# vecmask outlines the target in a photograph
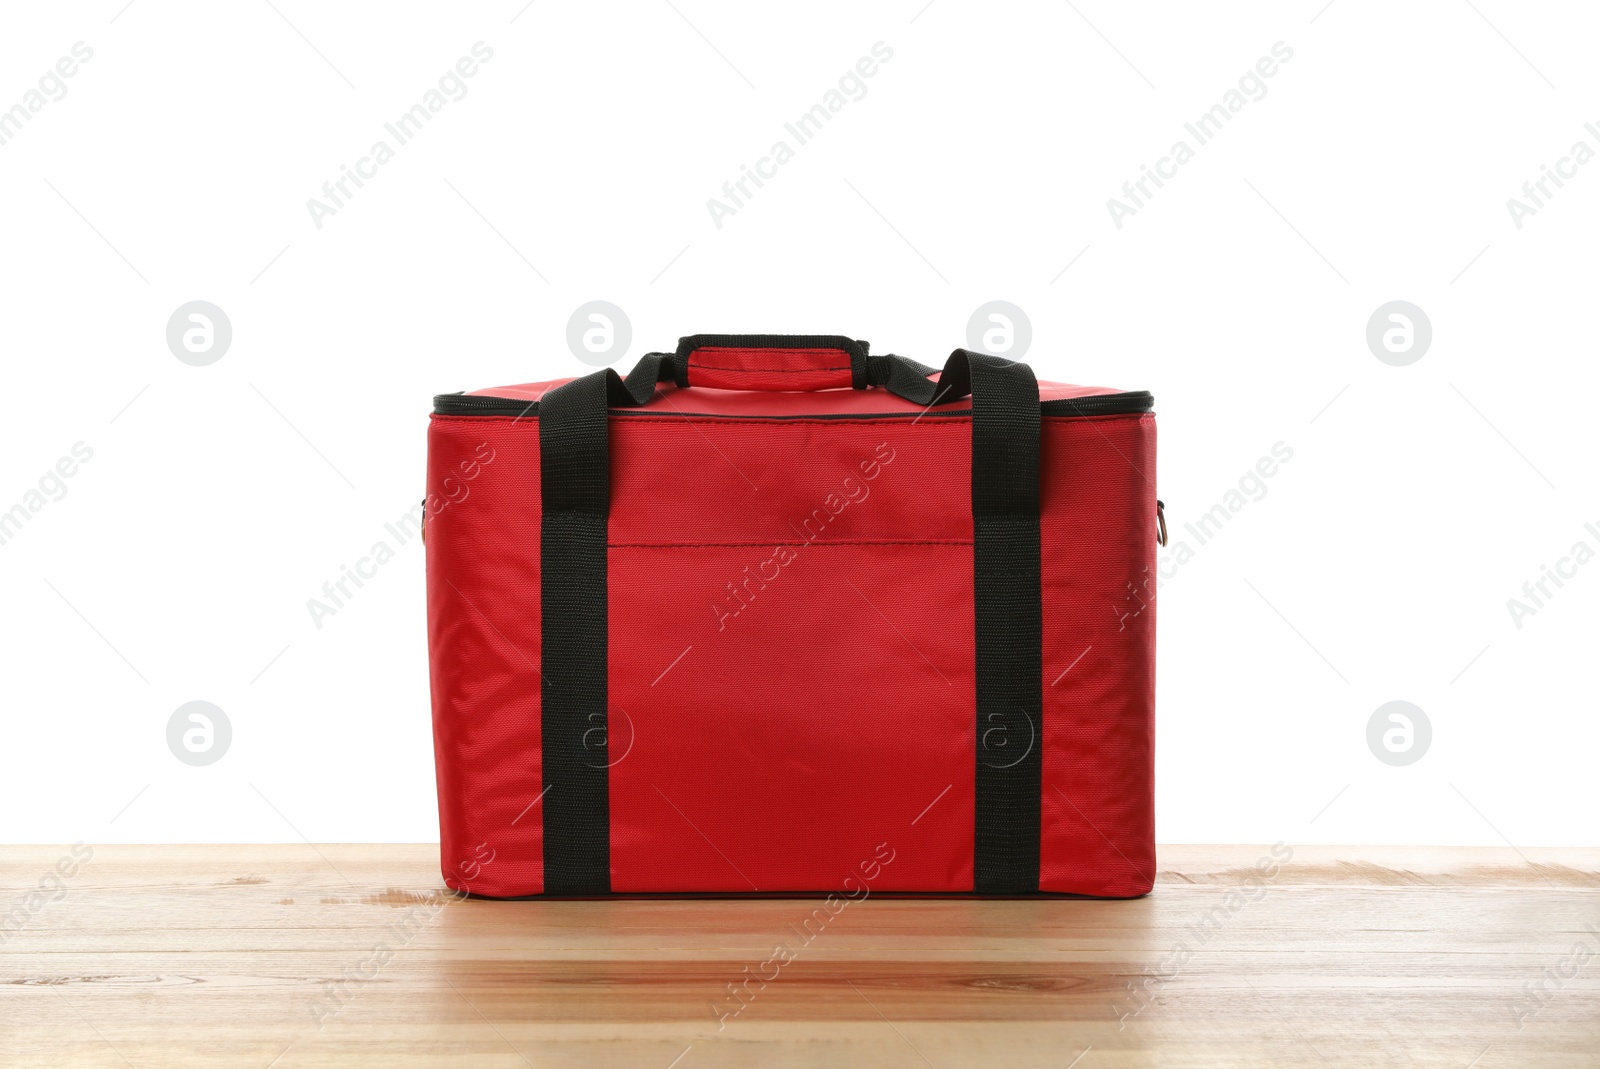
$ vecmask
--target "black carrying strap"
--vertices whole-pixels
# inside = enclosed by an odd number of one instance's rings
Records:
[[[939,404],[965,396],[969,389],[955,395],[954,384],[935,383],[928,378],[936,370],[909,358],[890,354],[868,356],[868,373],[870,385],[883,387],[901,398],[923,405]]]
[[[1040,409],[1037,384],[1030,367],[1003,359],[958,349],[952,353],[937,383],[928,378],[933,370],[904,357],[868,357],[867,382],[927,407],[972,396],[972,506],[974,534],[976,768],[974,890],[981,893],[1029,893],[1038,891],[1042,752],[1042,617],[1039,482]],[[678,381],[674,355],[652,352],[625,379],[607,368],[548,391],[540,401],[541,488],[542,736],[545,893],[558,896],[609,893],[607,534],[609,503],[609,407],[639,407],[651,399],[658,383]]]
[[[625,381],[609,368],[572,381],[543,395],[539,403],[541,474],[541,754],[545,894],[594,895],[610,892],[609,819],[608,610],[609,408],[639,406],[650,400],[659,382],[673,380],[672,357],[660,353],[644,356]]]
[[[977,740],[974,842],[974,890],[981,893],[1035,893],[1039,890],[1040,818],[1042,780],[1042,615],[1039,457],[1041,416],[1037,383],[1029,366],[957,349],[939,380],[957,397],[969,389],[972,397],[972,482]],[[941,403],[955,398],[935,393]]]
[[[604,894],[610,891],[607,710],[608,684],[607,538],[609,503],[608,426],[608,383],[616,374],[608,371],[575,380],[542,396],[539,411],[541,470],[541,746],[544,889],[550,895]]]

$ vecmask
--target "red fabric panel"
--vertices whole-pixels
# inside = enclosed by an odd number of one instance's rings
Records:
[[[498,896],[533,894],[543,890],[541,767],[539,663],[541,636],[539,435],[537,421],[506,418],[435,419],[429,424],[427,570],[430,663],[441,832],[441,862],[447,887]]]
[[[1154,880],[1154,744],[1156,504],[1155,419],[1149,415],[1045,420],[1041,451],[1041,519],[1044,697],[1040,890],[1122,897],[1148,893]]]
[[[609,538],[613,544],[677,545],[681,544],[791,541],[816,535],[874,541],[971,541],[969,419],[929,416],[919,420],[857,420],[660,418],[652,415],[612,419],[612,497]]]
[[[705,421],[619,419],[612,423],[613,502],[610,565],[610,679],[613,746],[611,777],[613,887],[619,891],[844,890],[843,882],[885,842],[897,857],[872,883],[873,889],[971,890],[974,753],[971,530],[965,422]]]
[[[613,889],[619,892],[702,891],[837,891],[885,842],[897,857],[872,884],[873,890],[970,891],[971,885],[974,725],[972,692],[971,597],[956,578],[971,568],[971,545],[879,546],[817,542],[783,546],[793,556],[780,568],[774,547],[628,548],[611,552],[611,738],[617,747],[610,778]],[[720,619],[711,609],[724,583],[766,560],[771,583],[751,582],[744,610]]]
[[[693,387],[748,391],[809,391],[853,387],[850,354],[838,349],[754,349],[723,347],[702,347],[690,354],[688,379]]]

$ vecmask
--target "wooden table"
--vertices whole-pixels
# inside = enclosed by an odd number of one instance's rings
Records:
[[[458,900],[442,892],[432,845],[280,846],[99,846],[79,864],[66,848],[0,847],[0,905],[10,909],[0,949],[0,1064],[7,1066],[219,1067],[380,1066],[616,1066],[685,1069],[719,1066],[930,1067],[1447,1066],[1453,1069],[1600,1065],[1600,850],[1278,847],[1280,865],[1266,846],[1163,847],[1156,892],[1138,902],[866,899],[818,921],[815,900],[621,900],[565,903]]]

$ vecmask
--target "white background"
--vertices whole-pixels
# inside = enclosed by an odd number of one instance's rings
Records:
[[[14,506],[80,440],[94,456],[0,551],[4,693],[0,841],[426,841],[436,837],[420,546],[411,543],[319,631],[305,605],[421,497],[427,411],[434,393],[584,373],[564,342],[567,317],[586,300],[612,300],[630,315],[635,341],[619,366],[692,332],[834,332],[940,364],[981,302],[1008,299],[1028,312],[1040,378],[1153,390],[1161,422],[1160,486],[1177,538],[1280,441],[1294,457],[1161,591],[1158,838],[1170,841],[1594,844],[1596,564],[1516,628],[1505,604],[1600,521],[1593,465],[1594,261],[1600,162],[1585,168],[1519,230],[1505,203],[1600,120],[1595,13],[1583,5],[1347,0],[1227,5],[923,2],[768,5],[656,0],[380,6],[107,0],[85,5],[8,5],[0,17],[0,108],[14,105],[79,40],[94,50],[67,87],[0,149],[5,388],[0,510]],[[866,89],[720,230],[705,205],[880,40],[894,51]],[[1146,206],[1117,229],[1105,205],[1281,40],[1294,57]],[[494,58],[320,230],[305,207],[480,40]],[[1366,346],[1367,317],[1396,298],[1417,303],[1433,322],[1433,346],[1412,366],[1386,366]],[[225,709],[234,741],[217,764],[190,768],[166,749],[167,718],[195,698]],[[225,309],[235,337],[215,365],[180,364],[164,340],[173,309],[198,298]],[[1367,750],[1368,716],[1395,698],[1426,710],[1434,741],[1417,764],[1391,768]]]

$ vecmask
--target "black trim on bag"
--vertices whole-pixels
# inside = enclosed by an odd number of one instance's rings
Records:
[[[1048,417],[1077,417],[1149,413],[1154,409],[1153,395],[1146,391],[1129,391],[1119,393],[1091,395],[1077,398],[1044,400],[1040,402],[1041,414]],[[903,417],[913,419],[943,416],[970,417],[971,408],[943,411],[905,411],[886,413],[824,413],[796,416],[719,414],[622,408],[611,410],[614,416],[642,415],[704,419],[819,420],[870,420]],[[539,413],[539,402],[512,398],[459,394],[445,394],[434,397],[434,414],[454,416],[491,416],[535,419]]]

